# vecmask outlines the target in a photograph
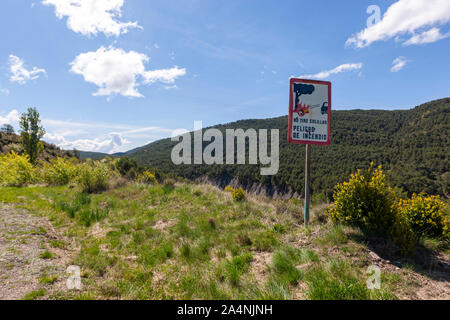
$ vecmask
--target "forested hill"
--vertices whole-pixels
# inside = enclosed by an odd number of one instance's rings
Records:
[[[332,111],[332,146],[312,146],[311,179],[313,193],[323,192],[329,195],[334,185],[342,181],[358,168],[367,168],[372,161],[383,166],[392,185],[400,187],[410,193],[423,191],[434,194],[448,194],[450,146],[449,142],[450,124],[450,97],[426,103],[410,110],[389,111],[377,110],[362,110]],[[185,165],[177,166],[173,165],[170,157],[172,147],[176,144],[168,139],[157,141],[127,155],[142,165],[150,165],[161,169],[166,172],[174,171],[179,175],[192,179],[205,176],[217,181],[227,182],[234,177],[238,178],[241,185],[250,188],[256,184],[263,185],[269,194],[275,192],[303,192],[305,147],[301,145],[288,145],[287,140],[287,117],[259,120],[246,120],[215,126],[223,132],[227,128],[280,129],[280,170],[276,176],[261,176],[257,165]]]

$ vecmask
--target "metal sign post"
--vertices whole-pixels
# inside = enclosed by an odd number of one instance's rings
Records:
[[[304,219],[305,225],[309,225],[310,196],[310,173],[311,151],[311,145],[330,145],[331,141],[331,83],[326,81],[321,81],[291,78],[290,83],[289,102],[290,100],[289,111],[288,136],[288,142],[295,144],[306,144],[305,179],[305,208]]]
[[[308,144],[306,144],[306,151],[305,172],[305,201],[304,205],[305,209],[304,216],[304,221],[305,225],[309,225],[309,219],[310,199],[310,150],[311,146]]]

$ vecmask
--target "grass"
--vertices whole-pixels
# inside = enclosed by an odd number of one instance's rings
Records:
[[[23,299],[24,300],[36,300],[44,296],[45,296],[46,292],[45,290],[41,288],[41,289],[31,291],[24,296]]]
[[[234,286],[238,286],[240,281],[241,275],[248,270],[249,264],[252,260],[252,256],[249,252],[245,254],[233,257],[231,260],[225,263],[224,272],[226,277],[230,282]]]
[[[324,264],[311,269],[305,276],[305,279],[308,284],[308,289],[307,294],[309,299],[316,300],[357,300],[380,299],[395,299],[396,297],[387,290],[383,289],[373,291],[368,289],[365,283],[354,269],[349,262],[341,260],[331,259]]]
[[[57,281],[58,277],[58,276],[55,275],[51,276],[43,275],[43,276],[39,278],[39,283],[44,284],[50,284],[50,285]]]
[[[382,299],[391,297],[388,286],[377,293],[365,289],[366,277],[364,267],[352,265],[345,256],[331,257],[326,253],[326,248],[337,246],[347,247],[352,241],[345,227],[314,224],[305,229],[298,214],[302,202],[294,201],[248,199],[242,202],[233,201],[230,195],[210,186],[189,184],[150,185],[130,184],[101,193],[83,194],[67,187],[1,188],[0,202],[10,203],[49,218],[57,230],[69,238],[74,238],[79,251],[71,263],[81,267],[84,292],[78,295],[58,293],[58,297],[67,297],[75,299],[292,299],[298,290],[307,299]],[[48,285],[54,283],[57,279],[43,274],[39,282]],[[64,248],[68,245],[62,241],[54,240],[49,243],[52,248]],[[300,239],[311,239],[311,243],[303,248],[293,246]],[[261,255],[269,257],[258,270],[253,267]],[[44,259],[52,259],[54,254],[46,249],[40,256]],[[387,284],[397,282],[386,276]],[[45,292],[41,296],[30,293],[30,297],[41,298]]]
[[[348,237],[344,230],[348,229],[348,228],[341,225],[335,225],[330,228],[322,237],[316,238],[315,242],[320,245],[325,246],[337,246],[345,244],[348,242]]]
[[[54,256],[55,255],[51,252],[47,250],[46,250],[40,254],[40,258],[43,259],[52,259]]]

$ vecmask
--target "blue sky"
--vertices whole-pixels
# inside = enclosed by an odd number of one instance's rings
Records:
[[[0,123],[11,123],[17,128],[17,116],[28,107],[37,107],[47,131],[46,140],[62,147],[107,152],[124,151],[170,135],[172,130],[179,128],[192,129],[194,120],[202,120],[204,126],[250,118],[268,118],[287,114],[289,78],[293,76],[325,79],[333,83],[333,109],[371,108],[384,109],[406,109],[431,100],[450,96],[450,4],[449,0],[343,1],[191,0],[176,1],[142,0],[1,0],[0,5]],[[379,6],[381,17],[369,26],[366,21],[377,11],[366,12],[370,5]]]

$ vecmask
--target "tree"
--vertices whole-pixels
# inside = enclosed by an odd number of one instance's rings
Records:
[[[15,132],[15,131],[12,125],[8,124],[4,124],[1,129],[1,132],[8,134],[14,134]]]
[[[45,135],[45,130],[40,124],[39,114],[35,108],[28,108],[27,112],[23,113],[21,116],[20,122],[22,141],[25,153],[28,154],[31,163],[34,164],[38,156],[39,152],[43,150],[43,143],[39,140]]]

